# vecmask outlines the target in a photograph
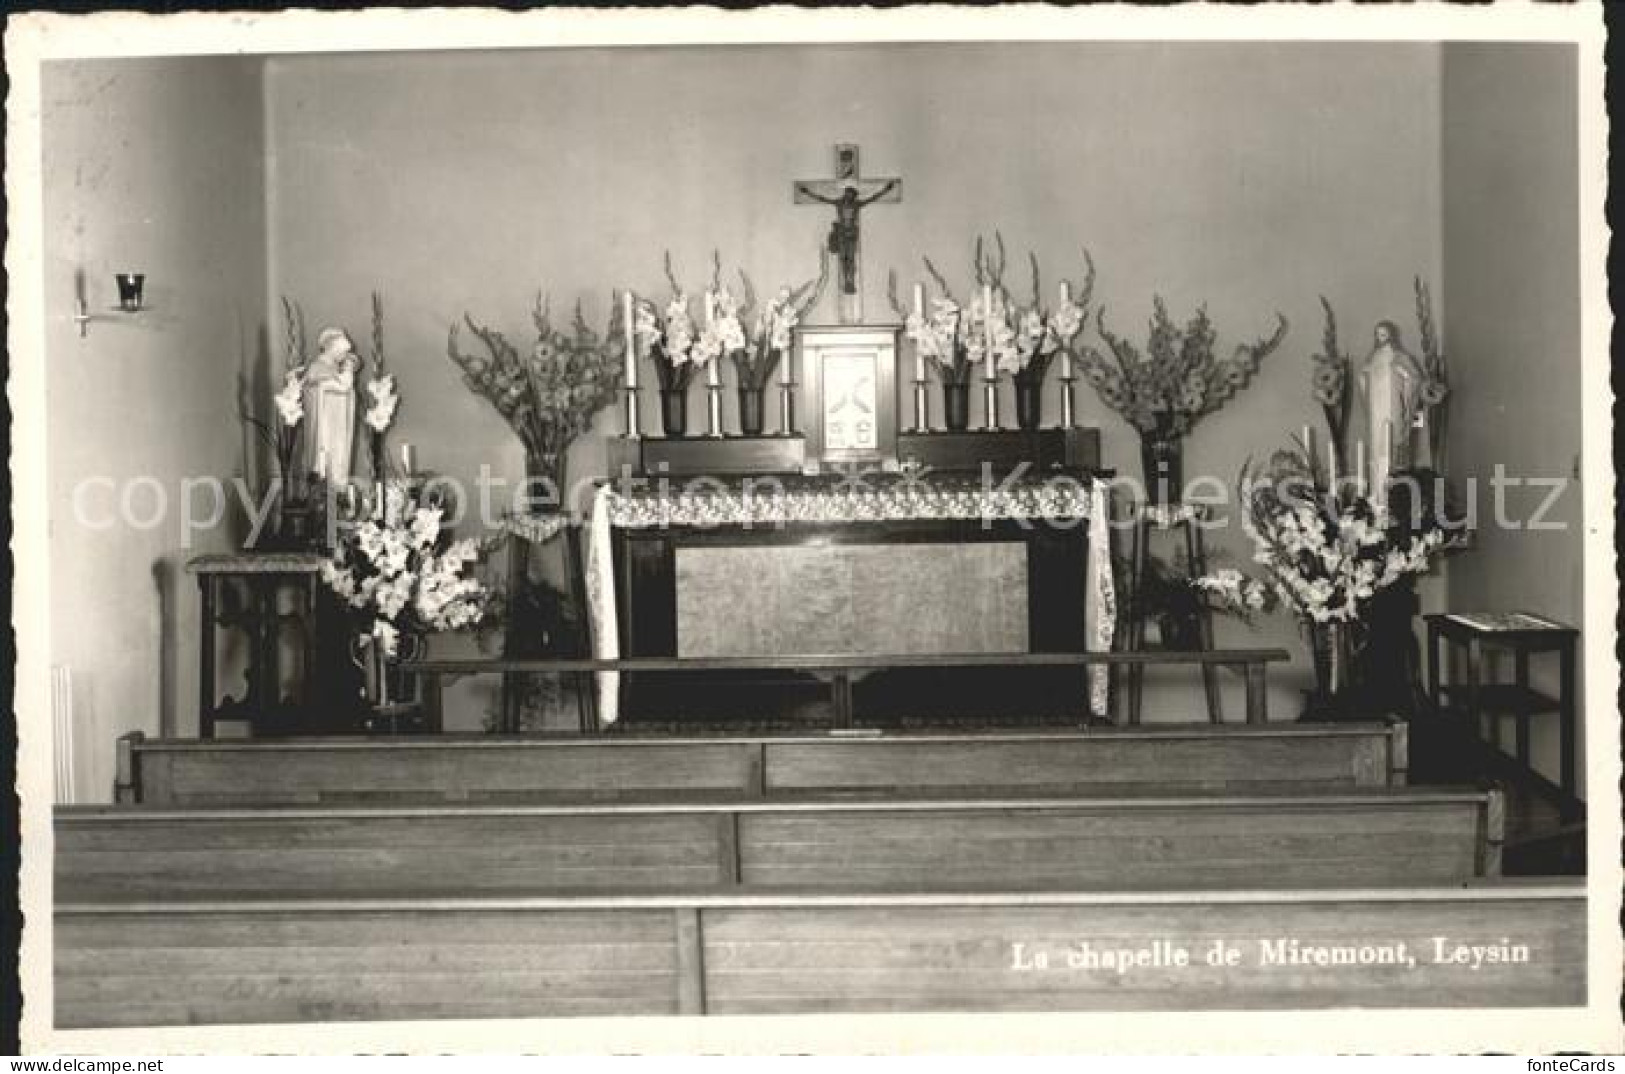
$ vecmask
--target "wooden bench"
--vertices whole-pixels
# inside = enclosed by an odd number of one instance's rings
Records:
[[[810,1012],[1191,1010],[1573,1006],[1586,1002],[1585,889],[1579,882],[1499,883],[1493,885],[1209,892],[910,894],[707,894],[426,899],[374,898],[90,904],[62,901],[55,910],[55,1021],[60,1028],[314,1021]]]
[[[1043,733],[892,735],[867,738],[565,738],[451,737],[248,740],[154,740],[135,732],[118,739],[118,802],[149,804],[312,804],[337,801],[500,801],[692,795],[759,797],[801,792],[906,790],[956,792],[990,787],[1061,793],[1161,788],[1170,792],[1403,786],[1407,778],[1407,725],[1395,721],[1345,724],[1186,725]]]
[[[1203,887],[1456,881],[1499,874],[1503,819],[1500,792],[1402,790],[1304,795],[830,799],[502,806],[370,807],[275,807],[251,809],[151,809],[59,807],[56,821],[55,880],[60,897],[120,899],[389,891],[412,894],[709,889],[731,886],[812,889],[841,887],[1100,889],[1170,884]]]

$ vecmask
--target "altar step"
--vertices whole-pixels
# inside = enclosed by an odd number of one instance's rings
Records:
[[[82,901],[382,894],[418,896],[732,888],[971,890],[1015,884],[1025,890],[1346,885],[1461,881],[1499,874],[1503,811],[1496,792],[1404,789],[1287,795],[920,797],[803,796],[785,800],[491,806],[190,808],[59,807],[56,815],[55,888],[59,898]]]
[[[119,802],[149,804],[313,804],[332,801],[461,802],[701,795],[753,798],[830,791],[957,793],[991,789],[1021,793],[1108,793],[1153,788],[1168,792],[1341,789],[1405,785],[1408,760],[1406,725],[1397,721],[1341,724],[1184,725],[1046,732],[670,738],[623,734],[597,737],[519,738],[497,736],[227,740],[149,739],[135,732],[118,740]]]
[[[422,899],[335,897],[235,902],[85,904],[67,900],[55,908],[55,1023],[62,1028],[476,1018],[844,1012],[1515,1008],[1575,1006],[1586,1002],[1586,897],[1580,882],[1292,890],[1067,892],[690,894]],[[1459,954],[1475,946],[1497,953],[1481,965]]]

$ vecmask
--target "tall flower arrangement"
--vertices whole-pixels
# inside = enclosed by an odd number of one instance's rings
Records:
[[[385,446],[385,436],[393,422],[399,402],[394,375],[387,372],[383,331],[383,310],[381,298],[375,291],[371,296],[372,324],[369,377],[365,387],[368,403],[363,415],[363,422],[368,431],[369,454],[374,479],[379,482],[387,476],[388,462]]]
[[[637,298],[634,303],[634,333],[652,357],[662,390],[676,392],[686,390],[696,372],[720,357],[727,343],[714,329],[708,331],[697,325],[689,311],[689,295],[676,280],[669,251],[664,258],[665,273],[672,292],[663,308],[657,307],[652,300]]]
[[[1088,251],[1084,249],[1083,254],[1087,272],[1080,291],[1066,284],[1055,307],[1046,307],[1043,295],[1038,261],[1035,254],[1029,252],[1030,280],[1030,302],[1024,306],[1017,305],[1005,290],[1008,325],[1015,339],[1016,365],[1012,375],[1018,384],[1041,384],[1055,356],[1071,348],[1086,319],[1095,281],[1095,267]],[[1004,291],[1002,283],[1003,248],[1000,240],[1000,290]]]
[[[462,630],[477,626],[484,616],[491,594],[469,571],[482,555],[481,543],[473,538],[452,541],[442,530],[442,509],[417,502],[402,482],[385,482],[383,501],[376,503],[371,516],[343,532],[331,559],[323,563],[320,576],[330,589],[363,619],[363,633],[389,657],[397,656],[403,635]]]
[[[273,398],[277,418],[270,425],[244,415],[270,442],[277,465],[277,477],[285,494],[292,492],[297,478],[294,461],[297,454],[301,426],[305,413],[303,401],[308,360],[307,340],[304,315],[298,304],[284,296],[281,300],[284,314],[285,355],[282,385]]]
[[[553,325],[545,298],[539,295],[531,313],[537,339],[524,355],[499,331],[480,325],[465,313],[464,323],[485,348],[485,354],[463,352],[460,346],[458,325],[450,326],[447,355],[462,370],[465,384],[492,405],[521,440],[532,475],[547,478],[561,485],[563,455],[573,441],[589,428],[595,415],[617,398],[624,370],[625,336],[613,317],[602,336],[586,323],[579,302],[568,330]]]
[[[1326,419],[1332,448],[1339,470],[1347,470],[1343,463],[1349,410],[1352,359],[1340,349],[1335,314],[1327,299],[1322,295],[1320,299],[1325,315],[1325,322],[1321,352],[1313,355],[1312,392]]]
[[[923,258],[924,267],[938,289],[936,294],[927,296],[924,309],[920,311],[905,311],[897,297],[895,272],[889,278],[889,294],[894,311],[905,320],[905,333],[916,345],[920,354],[937,370],[939,378],[945,386],[960,386],[969,384],[974,368],[969,349],[969,336],[973,334],[973,324],[969,319],[965,306],[955,297],[946,280],[929,258]]]
[[[719,314],[732,318],[739,326],[745,345],[727,352],[733,361],[741,390],[760,391],[766,387],[791,345],[792,333],[821,295],[828,276],[828,251],[822,255],[819,276],[794,288],[782,284],[768,301],[758,309],[756,293],[748,276],[740,270],[743,301],[737,301],[720,284],[720,265],[714,277]]]
[[[1104,402],[1141,433],[1178,438],[1185,436],[1201,418],[1216,411],[1248,385],[1265,358],[1280,346],[1289,325],[1278,312],[1276,330],[1268,337],[1237,346],[1229,360],[1216,357],[1217,333],[1203,305],[1182,328],[1174,323],[1161,296],[1156,296],[1145,352],[1106,328],[1104,307],[1097,312],[1097,328],[1111,355],[1110,361],[1092,346],[1082,348],[1080,370]]]
[[[1419,276],[1414,279],[1415,300],[1422,352],[1423,381],[1418,395],[1426,416],[1431,463],[1436,470],[1442,470],[1446,429],[1447,405],[1450,392],[1448,364],[1438,345],[1433,322],[1431,299],[1428,287]]]
[[[1266,468],[1243,470],[1241,526],[1254,545],[1253,561],[1264,569],[1272,594],[1306,623],[1359,623],[1377,593],[1409,576],[1425,573],[1448,542],[1445,530],[1432,526],[1413,536],[1397,536],[1386,509],[1353,492],[1333,496],[1320,484],[1305,451],[1280,451]],[[1203,582],[1228,596],[1233,590],[1234,573]]]

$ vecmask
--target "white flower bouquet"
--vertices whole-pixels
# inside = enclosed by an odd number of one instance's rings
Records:
[[[253,415],[245,404],[240,409],[241,418],[257,431],[270,448],[277,466],[277,473],[273,479],[281,489],[285,498],[292,498],[296,477],[294,462],[297,454],[301,425],[305,416],[304,397],[307,370],[305,325],[302,311],[297,304],[283,296],[286,349],[282,386],[273,396],[275,419],[263,421]]]
[[[973,259],[977,288],[968,304],[960,301],[928,257],[923,262],[939,292],[918,309],[906,312],[897,297],[895,273],[889,278],[889,295],[893,310],[904,320],[905,333],[936,368],[945,384],[966,384],[976,369],[985,367],[989,346],[993,349],[995,369],[1023,382],[1040,383],[1052,359],[1067,347],[1083,326],[1096,275],[1092,261],[1085,250],[1088,273],[1079,295],[1082,301],[1074,301],[1070,282],[1063,287],[1061,300],[1053,310],[1044,308],[1037,257],[1030,253],[1032,292],[1030,304],[1020,305],[1003,282],[1006,258],[1002,235],[996,235],[997,259],[985,251],[982,239],[977,239]]]
[[[746,274],[740,270],[744,299],[739,302],[720,282],[720,264],[713,276],[713,303],[719,325],[726,325],[726,337],[721,340],[725,352],[734,362],[740,390],[759,391],[764,390],[791,345],[793,331],[821,295],[827,279],[828,252],[822,256],[819,276],[794,288],[783,284],[768,302],[758,310],[755,289]]]
[[[387,476],[388,460],[385,444],[385,435],[393,422],[399,403],[394,375],[386,371],[383,331],[383,313],[381,299],[377,293],[372,294],[372,350],[369,375],[365,388],[369,404],[363,414],[363,421],[368,431],[369,453],[374,479],[381,481]]]
[[[442,531],[442,509],[416,502],[404,483],[385,482],[383,501],[374,505],[372,516],[343,532],[331,559],[322,565],[321,576],[330,589],[364,619],[363,632],[390,658],[397,654],[402,636],[469,629],[481,623],[492,597],[488,589],[469,572],[483,554],[482,542],[472,538],[450,541]]]
[[[1305,453],[1287,451],[1279,453],[1262,474],[1244,470],[1241,482],[1243,528],[1254,544],[1253,561],[1263,568],[1266,580],[1250,578],[1237,571],[1218,571],[1197,580],[1200,587],[1234,607],[1256,611],[1284,604],[1310,627],[1332,623],[1357,624],[1363,622],[1375,595],[1408,577],[1427,573],[1434,557],[1455,543],[1444,529],[1434,524],[1411,536],[1392,530],[1387,510],[1360,495],[1329,496],[1316,485]]]
[[[717,325],[714,309],[704,329],[696,325],[689,311],[689,295],[677,282],[668,251],[663,262],[672,293],[663,310],[647,299],[637,298],[634,304],[634,333],[653,358],[662,391],[681,391],[686,389],[695,373],[720,357],[730,343],[737,344],[737,349],[743,349],[743,332],[736,319],[731,327]],[[705,296],[708,305],[712,297],[709,292]]]

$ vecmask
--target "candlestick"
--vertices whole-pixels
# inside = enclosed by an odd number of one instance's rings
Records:
[[[413,445],[409,443],[403,443],[401,450],[402,461],[404,470],[408,477],[415,473],[415,454]]]
[[[997,431],[1000,427],[998,412],[998,382],[994,379],[985,379],[984,384],[984,401],[985,421],[984,426],[987,431]]]
[[[927,383],[921,376],[914,381],[914,431],[923,433],[929,431],[929,399]]]
[[[793,384],[793,349],[780,352],[779,361],[779,381],[782,387]],[[769,325],[765,330],[771,332],[773,327]],[[772,345],[771,339],[769,339],[768,346]]]
[[[628,291],[623,293],[623,314],[626,352],[624,385],[629,389],[635,390],[637,386],[637,365],[636,342],[634,328],[634,308],[632,294]]]
[[[1065,374],[1062,378],[1062,411],[1061,428],[1070,430],[1075,424],[1074,378],[1071,374],[1070,366],[1066,364],[1063,368]]]
[[[719,354],[706,363],[707,373],[707,384],[708,388],[717,388],[721,386],[719,365],[720,359]]]
[[[794,419],[794,389],[793,382],[787,379],[780,383],[780,435],[787,437],[796,435]]]
[[[724,434],[722,430],[722,389],[720,383],[713,383],[708,386],[708,436],[712,438],[722,438]]]
[[[624,437],[628,439],[641,439],[640,393],[638,388],[634,385],[630,385],[624,388],[624,418],[625,428]]]

